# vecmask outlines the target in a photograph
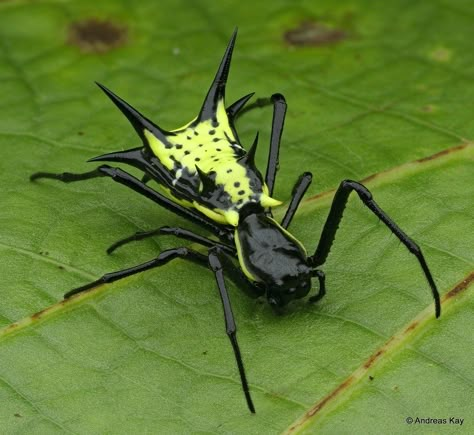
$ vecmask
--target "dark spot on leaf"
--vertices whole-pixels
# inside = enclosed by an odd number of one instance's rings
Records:
[[[73,45],[78,46],[83,52],[94,53],[103,53],[123,45],[126,41],[127,37],[127,28],[107,20],[103,20],[94,18],[83,20],[70,24],[68,42]]]
[[[18,418],[21,418],[23,416],[21,414],[17,413],[15,413],[14,416]]]
[[[245,191],[243,190],[241,190],[237,193],[240,195],[244,195],[245,193]]]
[[[375,378],[373,376],[369,375],[369,380],[371,381]]]
[[[338,43],[348,38],[348,34],[347,31],[340,29],[331,27],[321,22],[315,21],[304,21],[296,28],[286,31],[284,35],[284,40],[289,44],[293,46],[323,46]]]
[[[217,142],[221,140],[219,138],[215,138],[214,137],[213,142]]]
[[[215,134],[215,130],[213,129],[209,131],[210,136],[211,135],[214,135]]]
[[[182,149],[183,147],[183,145],[181,144],[176,144],[176,148],[178,149]]]
[[[230,173],[232,172],[232,169],[229,169],[225,172]]]
[[[84,132],[80,131],[77,133],[79,136],[83,136],[84,134]]]
[[[194,159],[196,162],[200,161],[200,159],[201,158],[197,157]]]
[[[64,267],[62,265],[58,265],[58,269],[63,270],[64,270]]]
[[[239,187],[240,186],[240,182],[235,182],[234,185],[235,187]]]
[[[368,360],[364,363],[364,368],[368,369],[368,368],[372,366],[375,361],[383,355],[386,351],[386,350],[384,347],[383,349],[379,349],[376,353],[370,356]]]
[[[191,140],[192,138],[189,136],[187,136],[187,140]]]
[[[185,155],[189,155],[190,153],[191,152],[187,150],[185,151],[184,152]]]
[[[416,162],[421,163],[436,159],[445,155],[447,155],[453,152],[455,152],[460,151],[468,146],[468,144],[467,143],[446,149],[432,155],[419,159],[416,160]]]
[[[404,332],[407,333],[413,330],[417,327],[419,322],[415,321],[413,322],[406,328]]]
[[[31,319],[34,320],[39,320],[42,316],[47,310],[48,309],[43,309],[45,310],[42,310],[33,314],[32,316],[31,314]]]
[[[474,282],[474,272],[473,272],[463,280],[459,283],[451,290],[445,295],[444,300],[447,300],[452,298],[456,296],[466,290],[470,285],[473,280]]]

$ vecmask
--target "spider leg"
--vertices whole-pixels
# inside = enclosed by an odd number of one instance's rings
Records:
[[[304,172],[299,178],[293,187],[292,196],[290,203],[284,217],[281,222],[281,226],[286,229],[287,229],[290,224],[299,205],[306,191],[310,185],[312,180],[312,174],[308,172]]]
[[[224,312],[226,331],[232,346],[236,360],[243,389],[249,410],[255,414],[255,409],[251,397],[243,363],[236,335],[237,330],[231,306],[224,279],[222,262],[220,258],[221,252],[219,247],[211,248],[207,257],[202,254],[185,247],[181,247],[163,251],[156,258],[133,267],[110,273],[105,274],[100,278],[86,285],[71,290],[64,295],[65,299],[103,284],[111,283],[132,275],[164,265],[177,258],[187,259],[196,263],[209,266],[215,275]]]
[[[219,237],[224,237],[229,238],[229,232],[211,221],[187,208],[176,203],[170,199],[152,189],[144,183],[120,168],[114,168],[107,165],[102,165],[97,168],[89,172],[77,174],[68,172],[56,174],[57,173],[39,172],[35,173],[30,176],[30,180],[34,181],[41,178],[55,179],[66,183],[79,181],[106,176],[111,177],[114,181],[126,186],[140,194],[148,198],[174,213],[187,219],[192,222],[202,226]]]
[[[363,203],[367,207],[377,216],[417,259],[429,284],[435,303],[435,309],[436,317],[440,316],[441,311],[440,296],[433,278],[419,246],[400,229],[396,224],[378,205],[373,199],[369,190],[364,186],[356,181],[348,180],[341,181],[341,183],[334,197],[329,214],[323,228],[321,236],[314,255],[310,259],[314,267],[324,264],[331,248],[349,196],[352,191],[356,192]]]
[[[151,179],[151,177],[147,174],[146,173],[142,176],[141,181],[141,182],[145,184],[149,182]]]
[[[237,330],[234,318],[228,293],[226,288],[223,271],[223,266],[219,256],[219,249],[211,248],[208,255],[209,264],[213,272],[214,272],[220,295],[224,313],[226,332],[232,345],[240,376],[242,386],[248,407],[251,413],[255,413],[255,410],[250,393],[248,384],[242,359],[236,335]]]
[[[273,113],[271,135],[269,152],[265,180],[269,192],[269,196],[272,196],[273,192],[276,175],[279,164],[279,156],[280,142],[284,124],[287,105],[284,97],[280,94],[275,94],[270,97],[273,104]]]
[[[250,104],[245,106],[247,102],[254,94],[254,92],[243,97],[237,101],[227,108],[227,112],[230,117],[234,120],[239,118],[246,113],[256,108],[262,108],[268,106],[272,104],[272,99],[267,97],[261,98],[257,98],[254,102]]]
[[[107,253],[110,254],[120,247],[130,242],[142,240],[146,238],[161,235],[173,235],[179,238],[191,241],[210,248],[216,246],[220,247],[224,251],[234,255],[235,253],[235,248],[231,246],[202,236],[186,229],[178,227],[172,227],[164,226],[157,229],[146,231],[140,231],[128,237],[121,239],[114,243],[107,249]]]
[[[71,290],[64,295],[64,298],[67,299],[77,294],[88,290],[100,285],[111,283],[132,275],[143,272],[150,269],[161,266],[176,258],[185,258],[200,264],[206,264],[207,260],[206,256],[190,249],[183,247],[166,250],[159,254],[156,258],[141,264],[125,269],[105,274],[100,278],[83,286]]]
[[[326,294],[325,283],[325,275],[323,271],[319,270],[314,270],[312,275],[317,277],[319,282],[319,290],[317,294],[309,298],[309,302],[314,303],[320,300]]]

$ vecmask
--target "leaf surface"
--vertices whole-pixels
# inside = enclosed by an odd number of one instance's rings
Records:
[[[474,100],[472,40],[472,6],[468,1],[418,3],[396,0],[377,5],[372,2],[263,2],[248,9],[235,2],[140,2],[136,5],[120,2],[0,2],[1,149],[0,266],[2,289],[0,348],[0,425],[4,433],[342,433],[421,432],[455,433],[456,424],[415,424],[409,428],[405,418],[464,418],[463,429],[472,430],[472,353],[473,305],[471,282],[473,270],[473,166]],[[212,274],[201,267],[180,261],[100,288],[62,304],[62,293],[111,272],[151,259],[161,250],[183,243],[167,237],[129,245],[108,257],[104,251],[111,243],[134,232],[169,225],[194,226],[106,179],[67,185],[50,181],[30,183],[27,177],[36,170],[82,172],[94,167],[84,161],[102,153],[139,146],[139,140],[121,115],[91,82],[102,82],[167,130],[184,124],[196,115],[235,23],[240,27],[227,93],[229,103],[253,90],[261,98],[281,91],[289,104],[275,195],[287,202],[294,182],[305,169],[314,172],[314,182],[290,229],[311,252],[315,247],[335,189],[343,178],[363,180],[383,209],[421,246],[444,299],[441,319],[435,320],[431,295],[417,262],[391,233],[354,197],[349,204],[326,265],[328,295],[315,306],[297,302],[283,315],[275,315],[265,303],[248,299],[236,286],[229,285],[242,351],[257,411],[253,417],[246,409]],[[271,111],[267,108],[250,111],[236,125],[246,147],[259,129],[262,144],[268,143]],[[259,147],[259,168],[265,168],[265,147]]]

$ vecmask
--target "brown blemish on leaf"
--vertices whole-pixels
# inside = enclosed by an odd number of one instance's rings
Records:
[[[450,148],[446,149],[432,155],[416,160],[416,162],[421,163],[439,158],[439,157],[447,155],[453,152],[459,151],[467,147],[469,145],[466,143]]]
[[[448,300],[453,298],[459,294],[460,293],[466,290],[474,279],[474,272],[473,272],[451,290],[443,297],[442,302],[448,301]]]
[[[413,330],[418,326],[419,322],[415,321],[413,322],[405,329],[405,333],[408,333]]]
[[[296,28],[286,31],[284,35],[284,40],[289,44],[293,46],[324,46],[338,43],[348,38],[348,33],[344,30],[336,28],[332,28],[321,22],[315,21],[304,21]]]
[[[117,24],[110,21],[92,18],[70,24],[68,42],[72,45],[79,47],[83,52],[94,53],[104,53],[114,48],[121,46],[126,42],[127,36],[127,29],[123,26]]]
[[[18,329],[19,323],[17,322],[15,322],[9,325],[4,329],[5,333],[11,332],[12,331],[16,329],[17,327]]]
[[[365,362],[363,366],[367,369],[372,366],[377,359],[385,353],[385,349],[383,348],[381,349],[379,349],[375,354],[371,355],[367,361]]]
[[[44,309],[31,315],[31,319],[34,320],[39,320],[44,314],[44,313],[48,311],[48,308]]]
[[[450,50],[445,47],[438,47],[438,48],[432,51],[429,55],[431,59],[437,62],[441,62],[442,63],[447,62],[451,60],[452,54],[451,50]]]
[[[316,406],[309,410],[306,414],[307,417],[311,417],[317,413],[321,409],[330,401],[346,389],[354,382],[355,378],[350,376],[341,384],[334,390],[328,395],[319,402]],[[296,426],[290,428],[289,432],[296,428]]]
[[[433,105],[427,104],[421,108],[421,111],[427,113],[431,113],[435,111],[436,109],[437,108]]]

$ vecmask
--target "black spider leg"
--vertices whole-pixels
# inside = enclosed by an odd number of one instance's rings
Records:
[[[142,183],[146,184],[147,183],[152,180],[152,177],[145,173],[142,177],[141,179]]]
[[[269,196],[272,196],[277,172],[279,165],[279,153],[281,137],[284,125],[287,105],[284,96],[278,93],[271,96],[271,100],[273,104],[273,113],[271,134],[270,145],[265,178],[265,182],[268,187],[269,192]]]
[[[149,270],[153,268],[161,266],[176,258],[184,258],[199,264],[206,264],[207,260],[207,256],[185,247],[180,247],[166,250],[160,253],[156,258],[141,264],[125,269],[114,272],[107,273],[100,278],[83,286],[71,290],[64,295],[64,298],[67,299],[77,294],[91,289],[100,285],[112,283],[129,276]]]
[[[121,239],[114,243],[107,249],[107,253],[110,254],[120,247],[130,242],[142,240],[151,237],[161,235],[173,235],[180,238],[194,242],[209,248],[216,246],[220,247],[222,250],[231,254],[235,254],[235,248],[229,245],[204,237],[189,230],[178,227],[172,227],[164,226],[157,229],[146,231],[140,231],[128,237]]]
[[[227,110],[229,115],[229,111],[232,107],[232,119],[236,120],[246,113],[256,108],[263,108],[272,104],[272,100],[267,97],[263,98],[258,98],[252,103],[244,107],[239,107],[238,106],[238,110],[233,109],[237,102],[241,106],[240,100],[230,106]],[[248,99],[255,94],[252,93],[246,96],[241,99]]]
[[[423,271],[431,289],[435,304],[435,309],[436,317],[440,316],[441,311],[440,296],[433,278],[419,246],[400,229],[395,223],[378,205],[372,198],[372,195],[366,187],[356,181],[348,180],[341,181],[341,183],[334,197],[329,214],[323,228],[322,234],[314,255],[310,259],[313,266],[316,267],[324,264],[330,251],[350,193],[354,190],[362,201],[391,231],[406,247],[417,259]]]
[[[255,413],[255,410],[250,393],[241,354],[236,335],[237,330],[232,310],[231,305],[224,278],[222,262],[219,257],[219,248],[211,248],[208,255],[209,265],[214,273],[220,294],[224,312],[226,331],[232,346],[240,375],[242,386],[248,407],[251,413]]]
[[[325,281],[325,275],[323,271],[315,269],[312,274],[312,275],[317,277],[319,282],[319,290],[317,294],[309,298],[309,302],[314,303],[320,300],[326,294]]]
[[[222,265],[218,256],[220,252],[219,248],[211,248],[207,256],[185,247],[181,247],[163,251],[154,259],[136,266],[118,271],[105,274],[100,278],[83,286],[74,289],[68,292],[64,296],[65,299],[103,284],[109,284],[129,276],[162,266],[177,258],[187,259],[201,265],[209,266],[214,273],[218,287],[221,300],[223,306],[226,331],[232,346],[236,360],[243,389],[249,410],[255,414],[255,409],[250,394],[244,367],[236,335],[236,326],[229,298],[225,284]]]
[[[287,229],[291,222],[306,191],[310,185],[312,181],[312,174],[309,172],[304,172],[299,178],[295,184],[292,191],[292,197],[289,205],[284,217],[281,222],[281,226],[286,229]]]
[[[125,171],[118,168],[113,168],[107,165],[102,165],[94,170],[84,173],[77,174],[64,172],[59,174],[44,172],[38,172],[30,176],[31,181],[41,178],[47,178],[59,180],[66,183],[85,180],[105,176],[111,177],[114,181],[126,186],[157,203],[172,212],[187,219],[192,222],[202,226],[220,238],[230,239],[234,237],[231,234],[225,227],[221,227],[217,225],[187,208],[178,204],[150,188],[145,184]]]

